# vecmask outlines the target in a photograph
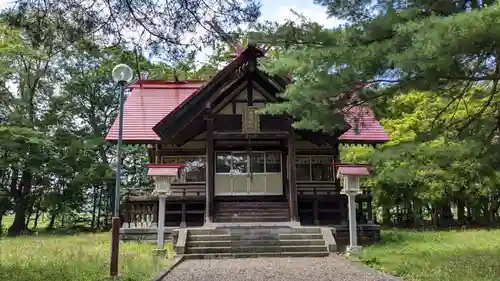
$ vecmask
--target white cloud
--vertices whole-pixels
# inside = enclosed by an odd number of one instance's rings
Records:
[[[322,7],[314,5],[307,5],[307,7],[298,7],[294,5],[289,6],[283,6],[279,7],[278,11],[270,13],[263,13],[262,18],[265,20],[275,21],[281,23],[282,23],[288,20],[298,21],[299,19],[292,11],[292,10],[306,17],[306,18],[316,22],[328,28],[338,26],[342,21],[333,18],[329,18],[326,12]]]

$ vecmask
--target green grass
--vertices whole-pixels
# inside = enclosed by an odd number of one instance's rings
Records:
[[[458,232],[454,231],[432,232],[416,232],[396,230],[382,231],[382,239],[381,243],[365,248],[359,258],[366,264],[377,269],[399,276],[407,280],[418,281],[500,281],[500,231],[476,230]]]
[[[19,281],[69,281],[80,281],[109,280],[110,233],[90,234],[71,236],[37,236],[13,238],[0,238],[0,280]],[[165,258],[154,258],[151,253],[155,246],[151,244],[142,243],[122,242],[120,246],[120,272],[124,277],[120,280],[131,281],[138,281],[149,280],[169,263]]]

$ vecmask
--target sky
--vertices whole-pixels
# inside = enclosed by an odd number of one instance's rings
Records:
[[[298,18],[291,12],[291,9],[303,15],[307,18],[311,19],[328,28],[334,27],[340,24],[341,22],[333,18],[328,18],[326,11],[323,7],[314,4],[312,0],[260,0],[262,6],[261,10],[262,14],[259,20],[263,20],[276,21],[281,23],[288,19],[294,20]],[[207,49],[198,55],[196,60],[199,62],[205,61],[212,50]],[[0,0],[0,8],[4,7],[14,0]]]
[[[285,21],[287,19],[296,19],[295,15],[289,10],[292,9],[317,22],[327,27],[333,27],[338,25],[341,22],[332,18],[328,18],[326,11],[323,7],[314,4],[312,0],[259,0],[262,4],[262,15],[260,19],[281,22]]]

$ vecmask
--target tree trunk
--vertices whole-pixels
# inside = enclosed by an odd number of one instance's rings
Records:
[[[35,216],[34,224],[33,228],[36,229],[38,228],[38,224],[39,218],[41,213],[39,209],[37,207],[37,210]]]
[[[451,209],[451,203],[446,197],[441,203],[440,201],[440,205],[438,209],[439,215],[439,227],[445,228],[449,228],[455,226],[456,223],[453,217],[453,213]]]
[[[98,197],[96,196],[98,195],[96,186],[94,184],[93,186],[93,199],[91,224],[91,229],[95,229],[96,221],[97,201]]]
[[[0,238],[3,234],[2,221],[6,210],[3,209],[5,208],[0,208]]]
[[[15,216],[14,221],[11,227],[9,228],[8,233],[9,236],[17,236],[29,231],[29,230],[26,224],[26,217],[29,207],[29,202],[28,197],[31,191],[32,175],[30,171],[24,170],[22,175],[20,184],[16,193],[14,208]]]
[[[385,226],[392,226],[391,215],[390,207],[389,207],[385,205],[383,206],[382,223]]]
[[[464,225],[466,223],[465,214],[465,203],[463,199],[458,199],[457,202],[457,218],[460,225]]]
[[[47,229],[54,229],[55,221],[57,216],[57,212],[54,210],[53,210],[50,215],[51,216],[50,218],[49,225],[48,223]]]
[[[422,205],[419,199],[415,199],[413,202],[413,226],[416,228],[422,227],[422,219],[421,221],[422,213]]]
[[[101,219],[102,201],[102,189],[99,189],[98,192],[98,200],[97,217],[97,223],[96,228],[100,230],[101,224]]]

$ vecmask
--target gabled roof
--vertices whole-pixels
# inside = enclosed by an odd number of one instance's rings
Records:
[[[185,103],[200,87],[204,83],[199,81],[187,81],[179,83],[174,82],[142,81],[142,88],[137,83],[131,86],[132,92],[125,101],[124,112],[123,141],[127,143],[151,143],[160,140],[159,136],[153,131],[153,127],[165,117]],[[381,143],[391,140],[383,128],[375,118],[371,109],[365,105],[360,109],[352,108],[346,116],[346,120],[352,128],[338,138],[342,143]],[[109,141],[116,141],[118,134],[118,118],[113,124],[106,138]]]
[[[253,48],[247,48],[225,68],[218,72],[209,82],[197,81],[188,81],[176,82],[152,80],[140,81],[131,86],[132,92],[125,101],[124,112],[123,141],[127,143],[150,143],[161,140],[159,134],[168,134],[165,130],[177,122],[177,117],[189,115],[188,109],[192,106],[203,103],[202,97],[207,97],[216,85],[245,61],[245,56],[251,54],[261,55],[260,50]],[[371,109],[366,106],[356,106],[347,112],[346,119],[351,128],[339,137],[341,143],[383,143],[390,140],[389,136],[375,118]],[[111,141],[116,141],[118,136],[118,117],[105,139]]]
[[[133,90],[126,100],[124,105],[123,128],[123,141],[131,143],[149,143],[160,140],[159,136],[152,129],[160,120],[180,106],[185,101],[203,85],[204,81],[186,81],[178,82],[151,80],[139,81],[129,87]],[[116,141],[118,137],[118,117],[110,129],[105,139],[109,141]]]

